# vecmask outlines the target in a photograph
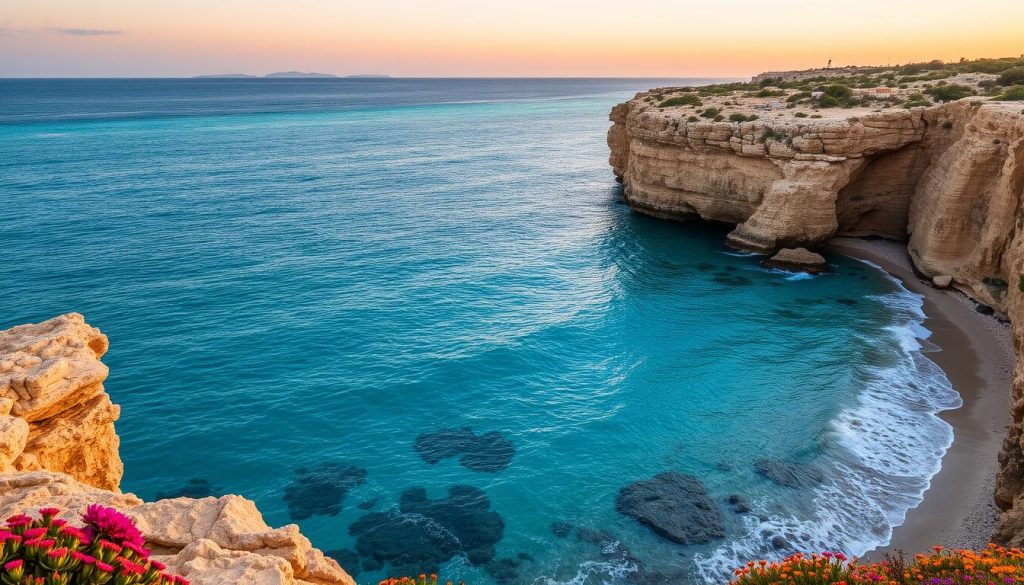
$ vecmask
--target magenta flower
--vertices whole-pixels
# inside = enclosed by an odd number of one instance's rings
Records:
[[[141,547],[144,543],[144,538],[131,519],[114,509],[95,504],[88,506],[86,513],[82,517],[83,522],[87,525],[86,532],[90,539],[105,536],[117,541],[134,544]]]

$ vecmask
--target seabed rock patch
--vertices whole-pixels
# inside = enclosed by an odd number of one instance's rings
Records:
[[[341,512],[344,500],[349,490],[365,482],[367,474],[366,470],[360,467],[333,462],[328,462],[312,468],[300,468],[295,471],[295,478],[285,489],[284,499],[288,506],[290,516],[296,520],[302,520],[317,515],[336,516]]]
[[[824,479],[821,469],[813,464],[782,460],[768,459],[762,459],[755,462],[755,468],[758,473],[777,484],[786,487],[808,487],[820,484]]]
[[[183,486],[171,492],[159,492],[155,495],[158,500],[182,497],[197,498],[202,498],[212,496],[219,496],[225,493],[224,487],[218,486],[212,486],[208,480],[203,478],[192,478]]]
[[[378,570],[386,564],[391,565],[391,574],[413,574],[438,572],[441,564],[460,554],[465,554],[468,561],[474,565],[485,566],[495,559],[495,546],[503,537],[504,519],[491,508],[490,501],[482,490],[469,486],[457,485],[450,488],[446,498],[434,500],[429,499],[424,488],[411,488],[401,495],[398,511],[373,512],[358,519],[349,528],[349,533],[356,538],[356,550],[360,557],[362,570]]]
[[[684,544],[705,543],[725,536],[725,527],[722,514],[715,502],[711,499],[702,483],[696,477],[675,472],[663,472],[648,480],[637,481],[622,488],[616,501],[616,510],[648,526],[657,534],[672,541]]]
[[[444,429],[420,434],[415,441],[414,448],[424,461],[433,465],[444,459],[460,456],[460,463],[471,470],[481,472],[496,472],[507,468],[516,452],[512,442],[499,432],[489,432],[478,436],[468,427],[452,429]]]

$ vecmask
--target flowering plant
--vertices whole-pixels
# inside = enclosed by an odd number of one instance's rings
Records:
[[[438,581],[438,574],[430,574],[429,577],[425,574],[420,574],[418,580],[411,577],[389,578],[380,581],[378,585],[437,585]],[[453,585],[452,581],[448,580],[445,585]],[[465,585],[462,581],[457,585]]]
[[[735,571],[731,585],[993,585],[1024,585],[1024,551],[1014,548],[1005,548],[993,544],[983,551],[948,550],[936,545],[930,554],[918,554],[910,561],[901,554],[887,555],[884,561],[873,563],[861,563],[854,559],[849,559],[840,553],[826,553],[807,555],[797,553],[779,562],[753,561]]]
[[[7,519],[6,524],[0,531],[0,585],[189,585],[186,579],[163,572],[166,566],[150,557],[150,551],[144,548],[144,538],[130,519],[116,510],[92,504],[82,516],[83,528],[77,528],[56,517],[60,511],[55,508],[40,508],[38,519],[25,515],[17,515]]]

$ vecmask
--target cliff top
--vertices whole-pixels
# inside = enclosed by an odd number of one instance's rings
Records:
[[[634,101],[652,110],[664,113],[666,117],[690,122],[717,121],[743,122],[757,120],[769,121],[790,119],[827,120],[846,119],[890,110],[909,109],[976,96],[980,99],[1014,101],[1024,100],[1024,55],[1018,58],[984,59],[947,64],[937,61],[890,67],[850,67],[758,74],[750,83],[733,83],[694,87],[663,87],[636,94]]]

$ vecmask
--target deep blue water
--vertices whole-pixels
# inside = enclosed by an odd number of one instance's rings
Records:
[[[107,389],[123,411],[118,426],[126,468],[123,488],[148,498],[181,492],[240,493],[255,500],[273,526],[296,521],[317,546],[338,556],[361,583],[440,562],[445,576],[476,583],[593,583],[716,575],[746,556],[828,548],[858,553],[886,541],[909,507],[916,505],[953,434],[933,413],[960,403],[941,372],[920,353],[921,300],[868,265],[835,256],[831,275],[805,279],[769,270],[723,247],[723,228],[657,221],[629,212],[607,164],[607,110],[637,90],[697,80],[0,80],[0,328],[77,310],[111,337]],[[702,545],[675,545],[614,510],[619,488],[669,469],[698,476],[724,517],[727,536]],[[816,479],[797,487],[776,484],[756,470],[764,460],[798,466]],[[726,500],[734,493],[750,503],[750,513],[736,513]],[[431,444],[437,430],[467,427],[479,438],[452,433]],[[438,447],[469,452],[429,463]]]

